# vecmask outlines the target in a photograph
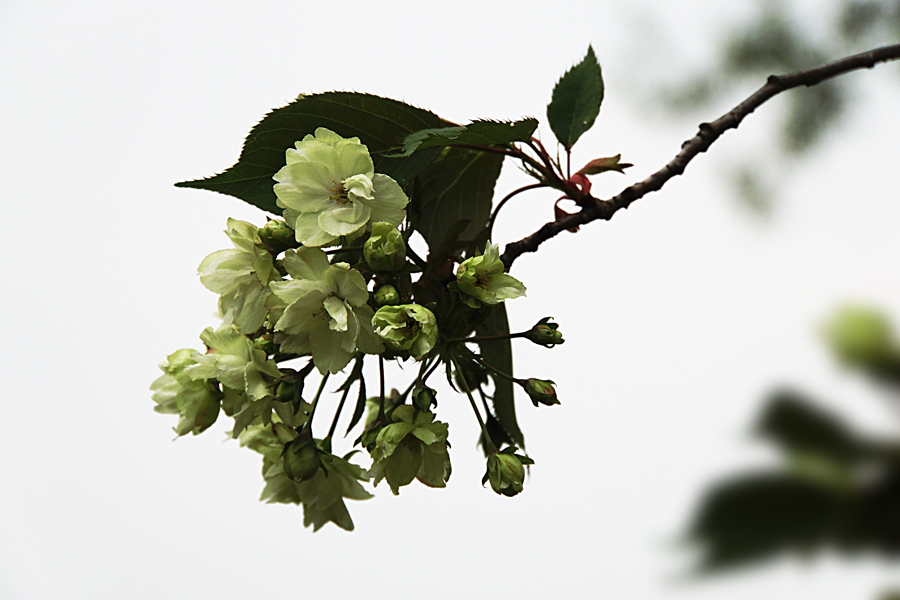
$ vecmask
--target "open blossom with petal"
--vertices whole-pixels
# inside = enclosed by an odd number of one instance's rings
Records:
[[[396,226],[403,220],[408,199],[398,184],[387,175],[374,173],[374,165],[368,150],[357,137],[346,139],[325,128],[318,128],[313,135],[307,135],[292,148],[286,151],[286,165],[274,175],[277,205],[284,209],[285,220],[296,231],[296,240],[307,246],[318,247],[338,244],[343,239],[364,233],[372,222],[386,222]]]
[[[217,419],[223,394],[213,380],[189,377],[184,371],[194,366],[203,355],[193,349],[181,349],[168,356],[159,366],[164,374],[154,381],[151,387],[153,398],[157,405],[154,409],[159,413],[170,414],[177,414],[180,418],[175,430],[179,436],[189,433],[198,434],[212,425]]]
[[[325,252],[314,248],[301,248],[286,253],[282,264],[294,280],[272,282],[270,286],[275,297],[269,304],[278,318],[275,324],[276,338],[283,352],[312,355],[313,361],[321,373],[336,373],[345,367],[357,352],[378,353],[383,350],[383,345],[373,332],[371,322],[374,313],[367,304],[368,292],[365,281],[360,273],[345,263],[329,264]]]
[[[418,361],[431,351],[437,342],[438,334],[437,322],[433,313],[428,309],[417,304],[407,304],[395,306],[383,306],[375,313],[372,323],[376,333],[390,345],[396,352],[407,353]]]
[[[268,283],[278,275],[274,268],[272,255],[262,247],[257,227],[247,222],[229,218],[226,233],[236,248],[213,252],[203,260],[198,269],[201,282],[211,291],[220,294],[219,309],[225,325],[234,324],[242,333],[249,334],[260,328],[266,316],[265,299],[269,292]]]
[[[196,364],[186,367],[185,374],[192,379],[217,379],[222,385],[237,391],[246,393],[251,400],[259,400],[271,395],[274,384],[281,374],[274,361],[262,350],[256,348],[251,340],[242,334],[234,326],[223,326],[218,329],[207,328],[199,336],[210,350],[207,354],[197,355],[195,359]]]
[[[498,245],[488,244],[483,254],[467,259],[460,264],[457,270],[457,288],[461,295],[464,302],[474,308],[480,308],[482,304],[495,305],[507,300],[525,295],[525,286],[518,280],[504,272],[505,267],[499,256]]]

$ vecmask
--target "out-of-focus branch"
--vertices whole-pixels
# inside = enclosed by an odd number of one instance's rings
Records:
[[[699,154],[706,151],[726,130],[738,127],[742,120],[765,102],[783,91],[802,86],[810,87],[830,79],[858,69],[872,68],[879,63],[900,59],[900,43],[878,48],[815,68],[781,76],[772,75],[761,88],[726,114],[711,123],[701,123],[697,134],[683,143],[680,152],[665,166],[644,180],[628,187],[611,199],[603,201],[589,196],[579,203],[583,207],[579,212],[547,223],[534,233],[520,240],[507,245],[501,258],[507,269],[524,253],[536,251],[541,244],[561,232],[599,219],[608,220],[619,210],[626,208],[634,201],[661,188],[668,180],[683,173],[689,162]]]

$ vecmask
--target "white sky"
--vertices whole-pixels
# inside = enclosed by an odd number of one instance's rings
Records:
[[[536,462],[523,494],[508,500],[480,487],[484,462],[475,446],[476,426],[462,397],[441,396],[438,416],[450,422],[454,473],[445,491],[411,485],[395,498],[381,485],[374,500],[350,505],[357,531],[303,529],[300,507],[260,504],[260,458],[224,439],[225,422],[201,436],[172,441],[174,418],[153,413],[148,387],[162,358],[179,347],[199,347],[199,331],[214,323],[215,298],[195,277],[202,257],[229,244],[222,231],[229,215],[262,224],[263,214],[233,198],[171,186],[174,182],[213,174],[234,163],[247,130],[268,111],[303,93],[344,89],[381,94],[428,108],[449,119],[537,117],[542,120],[553,82],[593,44],[604,70],[608,93],[597,125],[576,147],[577,163],[620,152],[636,166],[628,176],[608,175],[594,189],[610,194],[658,169],[694,131],[695,123],[667,124],[626,93],[641,59],[652,73],[686,68],[679,54],[656,44],[642,15],[650,15],[672,44],[702,58],[727,18],[713,2],[569,2],[460,2],[439,9],[423,2],[146,2],[5,0],[0,6],[0,175],[4,327],[0,368],[4,389],[0,448],[0,600],[236,598],[299,595],[325,599],[490,596],[703,600],[770,597],[869,598],[891,581],[887,566],[868,560],[787,561],[747,574],[696,584],[679,579],[687,555],[675,544],[700,490],[717,476],[769,458],[746,434],[762,395],[774,383],[792,382],[853,414],[870,429],[891,430],[888,409],[862,382],[835,369],[816,337],[816,327],[843,299],[865,299],[900,317],[896,149],[900,131],[894,83],[887,68],[858,74],[860,108],[807,163],[796,165],[773,223],[763,227],[738,210],[717,175],[723,163],[715,154],[750,163],[761,149],[746,142],[780,110],[774,101],[690,166],[685,175],[613,219],[561,236],[516,263],[513,273],[528,286],[528,298],[509,303],[513,330],[526,329],[541,317],[555,316],[568,342],[555,350],[516,345],[518,375],[555,379],[563,405],[534,411],[526,400],[518,404],[529,450]],[[521,196],[500,216],[496,239],[511,241],[533,231],[552,215],[552,193]],[[497,187],[503,194],[525,181],[509,167]]]

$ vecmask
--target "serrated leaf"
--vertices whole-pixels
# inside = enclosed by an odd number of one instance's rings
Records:
[[[554,88],[551,101],[547,109],[548,122],[558,140],[567,150],[572,148],[581,135],[591,128],[598,114],[604,95],[604,87],[601,69],[591,46],[589,46],[586,56],[581,62],[570,69],[561,77]]]
[[[435,250],[446,240],[447,232],[463,221],[469,221],[460,234],[461,239],[473,239],[486,225],[491,213],[494,187],[503,161],[503,155],[482,152],[456,147],[451,147],[444,150],[440,158],[423,171],[419,177],[422,184],[417,194],[413,195],[408,209],[413,226],[425,239],[430,249]]]
[[[390,175],[402,185],[412,179],[437,157],[439,149],[426,150],[404,158],[390,158],[378,153],[398,148],[406,136],[422,129],[443,127],[449,124],[433,113],[395,100],[367,94],[347,92],[329,92],[320,94],[301,96],[293,102],[266,115],[250,132],[245,141],[239,160],[224,172],[204,179],[176,183],[177,187],[205,189],[233,196],[274,214],[282,214],[276,203],[273,176],[285,163],[285,151],[308,134],[312,134],[319,127],[325,127],[346,138],[359,137],[372,154],[376,172]]]
[[[538,121],[532,117],[518,121],[504,122],[485,120],[474,121],[466,126],[459,126],[427,129],[416,132],[406,137],[403,142],[402,153],[387,155],[401,157],[410,156],[413,152],[433,147],[441,147],[458,145],[499,146],[505,145],[515,142],[524,142],[530,139],[537,127]]]
[[[494,415],[498,423],[514,444],[520,448],[524,449],[524,436],[517,423],[514,400],[514,390],[512,382],[502,377],[491,375],[495,386],[492,402]],[[485,361],[499,370],[513,376],[513,365],[511,343],[509,339],[483,341],[479,342],[481,354]],[[510,333],[505,305],[501,304],[489,309],[488,317],[476,330],[476,336],[491,336],[506,335]]]

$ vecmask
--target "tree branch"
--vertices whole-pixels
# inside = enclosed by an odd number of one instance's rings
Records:
[[[633,202],[652,192],[659,190],[669,180],[683,173],[689,162],[699,154],[706,151],[715,141],[729,129],[737,128],[743,119],[764,103],[781,92],[800,86],[813,86],[830,79],[858,69],[872,68],[879,63],[900,59],[900,44],[895,44],[848,57],[816,68],[780,76],[771,75],[761,88],[726,114],[711,123],[701,123],[697,134],[683,143],[680,152],[665,166],[642,181],[628,187],[610,200],[600,200],[591,196],[586,197],[579,212],[547,223],[534,233],[520,240],[507,245],[501,258],[508,270],[517,258],[526,252],[535,252],[542,243],[562,232],[598,219],[609,220],[618,210],[626,208]]]

